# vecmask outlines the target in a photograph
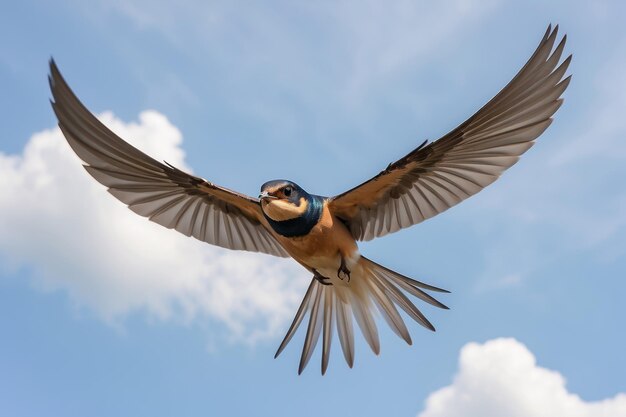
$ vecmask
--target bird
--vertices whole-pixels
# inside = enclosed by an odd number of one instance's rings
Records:
[[[561,60],[567,35],[555,46],[559,27],[549,25],[533,55],[508,84],[478,111],[450,132],[436,141],[424,142],[373,177],[343,193],[330,197],[311,194],[289,179],[264,182],[256,198],[223,187],[152,158],[120,138],[96,118],[81,102],[69,87],[52,57],[48,79],[52,95],[51,104],[61,131],[89,174],[132,211],[170,229],[220,247],[292,258],[309,272],[312,278],[301,303],[275,355],[279,356],[308,315],[308,322],[297,374],[301,374],[322,337],[321,374],[327,373],[332,339],[336,332],[345,360],[352,369],[355,355],[354,321],[375,355],[381,351],[376,316],[381,315],[394,333],[410,345],[412,340],[399,308],[408,316],[427,329],[434,331],[434,327],[409,296],[436,307],[447,309],[432,293],[448,293],[444,289],[410,278],[374,262],[360,253],[358,243],[387,235],[429,219],[475,194],[493,182],[528,150],[553,121],[552,117],[562,104],[562,95],[570,83],[571,75],[565,76],[573,55]]]

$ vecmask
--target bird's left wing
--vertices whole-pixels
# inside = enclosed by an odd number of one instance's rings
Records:
[[[230,249],[260,252],[288,258],[287,253],[270,233],[260,207],[259,200],[221,187],[203,179],[184,172],[168,164],[159,162],[130,145],[115,134],[90,113],[74,94],[64,80],[55,63],[51,60],[49,81],[54,100],[52,105],[59,122],[59,126],[73,150],[85,163],[84,167],[97,181],[108,187],[109,192],[135,212],[159,224],[209,243]]]
[[[552,53],[557,34],[558,26],[553,30],[549,27],[534,54],[508,85],[480,110],[457,128],[440,139],[428,145],[424,143],[404,157],[391,164],[377,176],[346,192],[330,199],[329,207],[332,212],[346,223],[357,240],[370,240],[418,223],[440,213],[481,190],[496,180],[503,171],[513,165],[525,151],[533,145],[534,141],[551,123],[551,117],[562,103],[561,95],[568,85],[571,77],[563,78],[571,59],[571,55],[558,65],[565,43],[565,36]]]

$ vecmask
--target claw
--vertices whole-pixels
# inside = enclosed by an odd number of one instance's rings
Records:
[[[340,267],[338,270],[337,275],[339,279],[343,280],[347,278],[347,282],[350,282],[350,275],[351,271],[346,266],[344,258],[342,256],[341,261]]]
[[[314,278],[321,284],[326,286],[333,285],[330,279],[321,275],[315,270],[313,270],[314,274]]]

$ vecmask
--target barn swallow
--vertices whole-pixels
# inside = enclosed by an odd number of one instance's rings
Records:
[[[327,197],[311,194],[290,180],[276,180],[264,183],[257,198],[238,193],[149,157],[117,136],[85,108],[66,83],[52,59],[49,80],[53,98],[52,105],[60,128],[71,147],[83,162],[87,172],[134,212],[168,228],[224,248],[257,252],[292,258],[312,274],[312,279],[294,319],[276,353],[281,353],[308,314],[308,322],[298,373],[305,368],[322,333],[322,375],[326,370],[335,325],[345,360],[352,368],[354,357],[353,316],[373,352],[379,354],[379,339],[374,314],[376,309],[396,334],[411,345],[411,337],[397,307],[427,329],[434,330],[433,326],[409,298],[408,294],[436,307],[448,308],[426,292],[448,292],[442,289],[410,278],[382,266],[360,254],[356,241],[367,241],[419,223],[444,211],[478,192],[493,182],[526,151],[551,123],[553,115],[562,104],[562,96],[572,76],[564,77],[572,55],[560,62],[566,37],[554,48],[558,28],[549,26],[534,54],[508,85],[476,113],[445,136],[431,143],[425,142],[369,180],[339,195]]]

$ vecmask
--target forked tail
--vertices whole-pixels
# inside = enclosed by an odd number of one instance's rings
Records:
[[[359,260],[360,268],[352,272],[351,280],[344,285],[322,285],[315,277],[311,282],[289,329],[275,355],[276,358],[289,342],[308,313],[309,319],[298,372],[300,374],[306,366],[322,332],[322,357],[321,370],[324,375],[328,365],[333,329],[335,325],[346,362],[352,368],[354,359],[354,347],[353,314],[367,342],[375,354],[379,354],[380,348],[377,327],[374,318],[374,310],[377,309],[394,332],[410,345],[412,341],[407,328],[396,307],[400,307],[412,318],[420,324],[434,332],[434,327],[406,295],[405,292],[439,308],[448,308],[423,290],[447,293],[448,291],[414,280],[384,267],[364,257]]]

